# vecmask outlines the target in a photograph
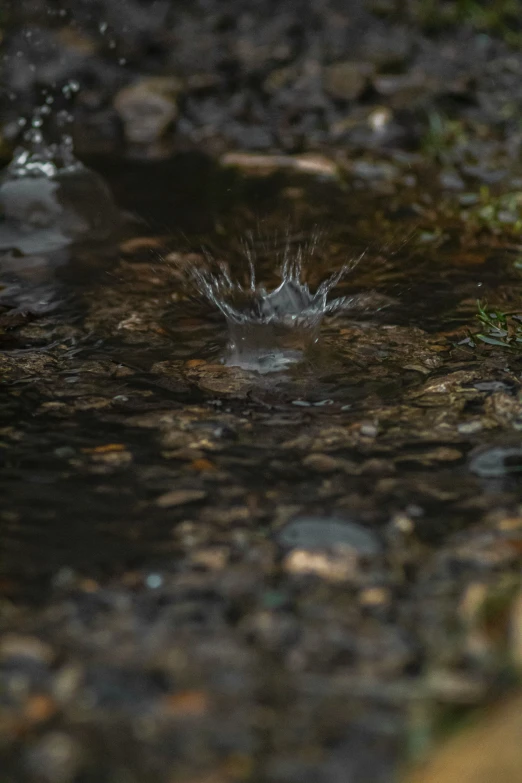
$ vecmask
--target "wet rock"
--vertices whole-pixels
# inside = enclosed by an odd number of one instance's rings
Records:
[[[44,783],[67,783],[75,779],[81,765],[82,757],[82,748],[73,738],[64,733],[58,732],[53,732],[45,735],[34,744],[26,754],[25,766],[31,780],[40,781]]]
[[[0,640],[0,661],[4,662],[13,661],[14,659],[27,661],[47,666],[50,665],[54,658],[54,653],[51,647],[36,637],[24,636],[20,636],[12,634],[6,634]]]
[[[328,581],[336,582],[355,581],[358,574],[358,563],[357,558],[352,551],[338,551],[332,552],[310,551],[297,548],[291,551],[286,557],[283,564],[286,571],[292,574],[299,575],[312,574]]]
[[[342,461],[328,455],[318,453],[320,454],[311,454],[303,459],[303,465],[315,472],[328,474],[336,471],[342,469]]]
[[[196,502],[204,499],[207,493],[202,490],[174,490],[164,494],[157,498],[156,503],[160,508],[170,508]]]
[[[257,375],[237,367],[228,367],[216,364],[212,364],[198,360],[186,362],[184,373],[188,380],[197,384],[200,389],[217,394],[232,397],[236,396],[243,397],[253,388]]]
[[[338,168],[334,161],[318,154],[292,155],[253,154],[237,152],[228,152],[221,159],[222,165],[240,168],[252,174],[267,175],[279,169],[292,169],[298,172],[322,177],[335,178],[339,175]]]
[[[286,548],[295,548],[305,550],[317,550],[340,546],[347,547],[360,555],[371,556],[378,554],[381,549],[380,543],[372,531],[354,522],[317,517],[298,517],[287,524],[277,533],[277,539],[280,545]]]
[[[324,84],[326,92],[334,98],[340,100],[353,100],[360,96],[369,82],[369,79],[373,71],[373,66],[367,63],[356,61],[345,61],[326,67],[323,74]]]
[[[477,454],[470,460],[469,470],[473,473],[481,477],[488,478],[500,478],[512,474],[522,473],[522,448],[518,447],[496,447]]]
[[[114,106],[121,118],[124,126],[125,136],[130,143],[138,145],[150,145],[158,142],[169,125],[175,121],[178,112],[176,100],[181,87],[180,83],[177,79],[169,77],[150,77],[139,81],[126,87],[118,93],[114,100]]]

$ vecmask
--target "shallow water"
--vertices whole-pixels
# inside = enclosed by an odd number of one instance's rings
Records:
[[[404,747],[409,699],[424,681],[420,673],[444,660],[449,644],[459,646],[452,632],[456,598],[479,574],[491,578],[522,526],[501,526],[502,519],[518,519],[522,476],[512,469],[489,476],[476,470],[476,454],[491,448],[520,448],[520,357],[500,348],[468,345],[478,297],[516,307],[519,282],[512,249],[487,244],[462,248],[456,231],[444,245],[419,242],[419,217],[407,207],[419,194],[410,188],[383,195],[357,184],[282,172],[260,177],[221,167],[202,155],[188,154],[157,163],[94,159],[86,162],[104,176],[127,219],[116,242],[76,245],[57,252],[6,253],[0,258],[3,397],[0,419],[2,507],[1,592],[18,607],[34,606],[28,623],[41,624],[53,644],[52,607],[63,601],[84,621],[79,599],[107,583],[116,595],[106,639],[93,654],[105,660],[117,623],[133,622],[145,635],[177,627],[200,665],[194,682],[218,671],[209,686],[249,716],[246,740],[235,722],[225,745],[235,753],[256,756],[270,781],[304,779],[313,767],[303,745],[331,748],[320,780],[337,780],[355,736],[366,767],[386,781]],[[285,237],[290,220],[290,245],[297,248],[320,228],[325,230],[307,274],[313,290],[334,270],[366,250],[363,261],[337,285],[336,295],[354,300],[354,307],[323,318],[319,339],[301,361],[269,375],[223,364],[229,337],[222,313],[187,287],[185,270],[202,248],[240,270],[242,237],[259,225],[270,234]],[[360,552],[340,536],[340,551],[316,557],[289,552],[281,528],[299,517],[328,520],[328,536],[342,523],[364,528],[376,543]],[[165,606],[197,581],[195,607],[158,618],[137,606],[150,575],[169,586]],[[229,645],[244,656],[230,670],[256,683],[254,692],[225,684],[226,661],[208,663],[201,638],[213,645]],[[278,284],[277,266],[269,253],[259,258],[259,275],[271,288]],[[332,738],[343,721],[353,721],[352,707],[359,717],[338,747]],[[60,630],[74,656],[76,633],[61,614]],[[252,719],[265,689],[266,724]],[[296,777],[269,770],[291,758]],[[382,743],[382,755],[371,762],[367,743]],[[139,669],[142,653],[131,647],[129,660]],[[149,705],[158,697],[155,690],[137,696]],[[93,622],[103,624],[103,610],[92,608]],[[323,709],[323,723],[303,717]],[[267,659],[275,674],[260,674]],[[385,689],[402,682],[400,695]],[[106,693],[103,677],[93,691]],[[86,721],[101,728],[93,712]],[[334,699],[344,692],[342,708]]]
[[[252,418],[252,433],[246,437],[242,452],[262,447],[267,461],[279,459],[280,443],[310,429],[320,441],[322,429],[355,427],[364,418],[375,422],[379,435],[355,437],[350,445],[332,447],[348,459],[399,459],[401,467],[392,507],[419,500],[412,471],[427,475],[433,487],[459,471],[463,484],[446,508],[462,505],[462,497],[481,486],[465,469],[465,455],[483,435],[464,438],[458,434],[461,406],[453,412],[446,396],[424,402],[422,389],[453,372],[468,376],[461,392],[477,405],[489,395],[472,392],[473,379],[505,378],[511,394],[520,362],[516,356],[500,360],[454,344],[453,331],[472,323],[474,297],[509,287],[510,254],[482,258],[478,267],[459,263],[459,250],[432,251],[407,240],[416,221],[392,223],[392,244],[386,235],[369,241],[367,222],[372,210],[397,209],[390,200],[341,188],[334,182],[283,174],[250,178],[219,167],[203,156],[188,154],[160,164],[94,160],[124,210],[131,214],[126,234],[146,237],[141,248],[122,253],[114,246],[73,247],[62,253],[41,253],[20,258],[6,253],[3,260],[5,287],[0,296],[4,309],[5,427],[19,421],[22,435],[6,443],[5,491],[17,512],[5,545],[11,550],[3,568],[12,574],[53,572],[60,564],[116,567],[162,547],[163,512],[153,511],[147,499],[174,481],[201,486],[201,477],[183,473],[182,463],[163,458],[149,430],[132,424],[143,413],[173,409],[188,419],[230,416],[242,431],[244,417]],[[341,312],[323,322],[319,341],[304,363],[267,377],[218,366],[226,352],[227,332],[223,316],[201,298],[194,302],[176,258],[169,262],[169,253],[197,252],[201,244],[241,265],[240,239],[257,223],[284,239],[289,217],[301,226],[290,239],[297,247],[320,226],[328,227],[308,273],[316,286],[331,269],[365,250],[366,258],[337,288],[339,295],[361,297],[361,312]],[[112,442],[121,443],[130,460],[116,469],[94,465],[88,451]],[[428,538],[441,534],[439,502],[426,498],[421,529]],[[358,477],[349,482],[362,490],[369,523],[381,523],[388,515]],[[417,453],[450,446],[461,450],[461,458],[449,464],[443,460],[423,464]],[[225,459],[237,449],[236,440],[216,439],[208,447]],[[430,431],[428,411],[436,418],[441,408],[449,420],[447,432]],[[276,284],[278,273],[268,256],[260,259],[262,273]],[[269,476],[252,476],[247,483],[249,491],[264,491]],[[282,492],[289,503],[300,472],[308,483],[308,471],[296,468],[296,476]],[[275,442],[271,436],[273,420],[283,422]],[[312,496],[322,481],[312,478]],[[75,536],[65,534],[74,518]],[[110,488],[104,484],[103,474],[110,476]],[[190,406],[203,406],[196,415]]]

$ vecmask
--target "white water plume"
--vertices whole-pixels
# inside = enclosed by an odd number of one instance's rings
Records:
[[[280,370],[302,359],[305,352],[318,340],[321,322],[326,314],[348,308],[357,297],[342,297],[329,300],[329,295],[344,276],[356,266],[362,256],[353,259],[319,284],[315,291],[311,291],[309,284],[303,279],[306,264],[312,260],[317,248],[317,236],[307,245],[299,245],[294,251],[289,241],[285,244],[280,265],[281,284],[269,291],[264,285],[257,283],[255,251],[252,244],[243,243],[243,248],[248,264],[249,272],[246,284],[232,277],[227,265],[222,262],[216,262],[207,254],[207,266],[192,266],[188,272],[198,291],[224,314],[230,335],[224,363],[262,372],[271,372]]]

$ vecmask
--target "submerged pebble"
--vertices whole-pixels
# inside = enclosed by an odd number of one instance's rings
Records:
[[[511,474],[522,473],[522,448],[518,447],[496,447],[489,450],[475,455],[471,460],[469,468],[471,472],[481,477],[488,478],[499,478]]]
[[[338,546],[348,547],[354,550],[359,554],[370,556],[378,554],[381,548],[379,541],[372,531],[354,522],[312,516],[310,517],[299,517],[291,521],[280,530],[277,536],[279,544],[284,547],[310,550],[325,549]]]

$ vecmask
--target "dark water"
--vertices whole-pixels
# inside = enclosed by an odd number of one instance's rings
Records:
[[[5,521],[3,571],[17,581],[52,573],[61,566],[118,569],[162,550],[174,519],[149,504],[154,493],[180,480],[179,469],[161,458],[151,433],[132,425],[132,417],[142,411],[181,410],[190,405],[206,405],[210,422],[215,409],[217,426],[225,406],[229,417],[252,417],[255,431],[238,448],[236,436],[219,444],[219,460],[245,455],[246,465],[278,459],[278,446],[270,436],[270,419],[280,420],[289,440],[312,422],[317,429],[345,425],[371,411],[399,404],[430,377],[476,369],[480,359],[470,348],[455,348],[443,333],[473,322],[473,299],[510,283],[505,272],[511,258],[497,253],[478,268],[459,264],[458,250],[418,248],[414,220],[397,220],[397,197],[379,197],[330,180],[278,173],[250,178],[196,153],[180,155],[167,162],[87,161],[102,173],[128,217],[124,233],[160,239],[125,257],[124,264],[132,264],[135,287],[121,268],[117,245],[77,247],[37,257],[5,259],[4,288],[6,359],[17,368],[16,379],[4,378],[3,426],[20,434],[4,445],[3,491],[6,509],[13,508],[13,518]],[[234,389],[234,368],[228,370],[232,387],[223,394],[205,387],[204,379],[150,373],[157,362],[200,360],[219,361],[227,335],[223,319],[203,301],[171,300],[186,294],[182,279],[174,275],[159,291],[149,280],[165,268],[167,253],[197,251],[202,244],[241,267],[240,239],[251,228],[299,244],[319,228],[324,231],[310,276],[314,282],[365,248],[368,254],[338,290],[342,293],[372,295],[362,301],[360,311],[325,321],[321,341],[307,361],[290,371],[265,378],[252,376]],[[393,445],[385,436],[367,449],[376,458],[389,459],[402,454],[406,500],[413,502],[417,494],[408,472],[420,469],[416,453],[445,443],[436,436]],[[87,450],[106,443],[121,443],[133,455],[130,463],[101,477],[87,467]],[[442,360],[435,369],[415,367],[416,328],[423,330],[422,341],[432,342]],[[157,334],[132,330],[132,314],[153,294]],[[245,482],[250,491],[268,487],[278,478],[265,469],[263,476],[230,474],[230,482]],[[473,444],[452,434],[450,442],[462,451],[462,459],[449,469],[461,473],[462,491],[474,481],[467,475],[464,457]],[[432,503],[423,527],[427,536],[440,535],[439,511]],[[391,215],[383,235],[371,228],[371,211]],[[300,472],[297,466],[291,481],[283,482],[286,496],[299,492]],[[75,401],[95,395],[104,406],[77,410]],[[445,462],[426,471],[432,482],[446,479]],[[269,257],[260,257],[262,271],[270,281],[277,278]],[[376,507],[367,513],[371,522],[382,522],[390,511]],[[343,457],[361,460],[362,452],[357,446],[339,451]],[[371,490],[362,477],[349,480],[367,494],[371,507]],[[32,324],[28,329],[17,326],[15,309]],[[54,359],[36,370],[32,361],[49,355]],[[114,369],[124,367],[129,374],[114,381]],[[117,326],[130,317],[130,332]],[[392,334],[398,326],[402,331],[399,345]],[[57,399],[67,412],[52,410]],[[98,310],[91,326],[92,301]],[[452,526],[467,515],[456,513]],[[494,368],[503,378],[506,368]]]
[[[163,162],[87,160],[106,179],[127,218],[112,241],[30,256],[4,254],[0,298],[2,405],[0,409],[1,507],[0,589],[5,600],[43,612],[62,587],[83,576],[118,585],[125,595],[130,574],[206,575],[208,552],[225,551],[232,580],[245,566],[254,582],[246,598],[226,598],[218,632],[202,620],[208,640],[247,638],[256,673],[267,655],[276,680],[262,674],[272,729],[253,729],[257,750],[251,751],[265,771],[263,780],[340,780],[350,757],[358,780],[390,780],[396,757],[404,752],[404,701],[375,695],[375,683],[407,680],[412,688],[424,666],[447,647],[456,596],[475,575],[494,567],[485,556],[504,534],[495,527],[498,515],[517,516],[522,490],[516,460],[490,477],[469,470],[477,451],[520,444],[518,400],[521,360],[515,351],[470,345],[468,335],[477,330],[475,299],[488,299],[516,309],[519,278],[512,251],[485,242],[466,249],[451,225],[445,243],[422,242],[419,215],[409,207],[423,191],[398,187],[385,195],[360,183],[278,172],[261,177],[245,175],[191,152]],[[182,266],[202,247],[242,272],[241,238],[251,230],[297,246],[319,229],[322,233],[315,263],[306,271],[313,286],[365,249],[365,259],[338,285],[338,295],[360,296],[359,308],[324,319],[320,340],[303,362],[283,372],[263,376],[221,364],[228,335],[223,317],[187,286]],[[345,586],[292,572],[276,539],[282,523],[298,514],[356,522],[374,536],[384,554],[360,568],[356,581]],[[255,607],[267,606],[275,590],[289,624],[261,642],[248,624]],[[339,672],[364,680],[368,671],[373,685],[339,706],[329,701]],[[301,760],[285,778],[285,753],[303,753],[303,741],[330,748],[326,764]],[[334,740],[334,716],[361,697],[371,704],[355,709],[357,727]],[[354,609],[365,587],[385,588],[391,596],[385,607]],[[273,256],[259,249],[259,274],[269,285],[278,281]],[[323,658],[306,646],[318,624],[325,636]],[[120,751],[114,748],[97,770],[119,769]],[[231,699],[252,714],[255,698],[248,691]],[[278,652],[294,645],[295,663],[276,664]],[[324,725],[316,726],[312,704],[328,706]],[[233,595],[232,581],[212,585],[219,595]],[[206,618],[211,593],[193,599]],[[283,695],[288,684],[294,712],[288,719]],[[383,746],[379,756],[367,752],[375,741]],[[480,549],[485,534],[494,542]]]

